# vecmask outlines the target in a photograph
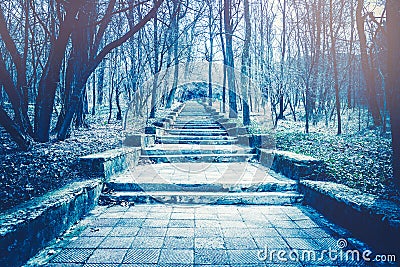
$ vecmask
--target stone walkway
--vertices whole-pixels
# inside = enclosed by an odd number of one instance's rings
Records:
[[[172,129],[168,129],[165,134],[156,137],[157,145],[142,150],[142,159],[156,163],[139,166],[113,177],[105,183],[106,189],[102,195],[102,201],[121,203],[110,207],[98,207],[88,216],[30,261],[28,266],[71,267],[188,266],[363,266],[365,262],[346,255],[346,251],[354,249],[356,245],[360,255],[366,250],[365,245],[355,239],[346,231],[332,224],[311,208],[301,205],[302,195],[297,192],[297,183],[255,163],[255,150],[237,145],[237,138],[230,135],[219,121],[221,116],[194,102],[188,102],[175,121]]]
[[[97,208],[68,233],[40,253],[28,266],[68,267],[135,266],[363,266],[365,262],[345,258],[340,259],[338,243],[344,250],[353,249],[349,243],[344,244],[349,236],[344,230],[331,224],[311,208],[300,206],[263,206],[205,205],[195,206],[173,205],[139,205],[128,207],[118,206]],[[331,257],[324,250],[333,250]]]

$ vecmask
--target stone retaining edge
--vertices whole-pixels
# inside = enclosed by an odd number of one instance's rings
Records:
[[[266,167],[270,168],[276,172],[280,173],[287,177],[291,179],[297,180],[308,179],[316,179],[323,178],[326,170],[323,160],[316,159],[308,156],[305,156],[291,152],[275,150],[258,148],[257,151],[258,157],[260,164]]]
[[[397,254],[395,258],[399,259],[400,255],[400,249],[399,245],[400,235],[400,205],[390,201],[382,199],[375,195],[364,193],[356,189],[350,188],[344,185],[329,182],[304,180],[299,183],[299,192],[304,195],[304,204],[310,205],[332,221],[351,231],[353,235],[379,250],[378,253],[388,254],[390,255]]]
[[[85,156],[79,158],[79,162],[81,170],[83,175],[87,175],[94,178],[97,177],[101,177],[106,183],[110,178],[112,176],[118,174],[124,171],[129,168],[137,165],[141,152],[141,147],[124,147],[110,150],[100,153],[93,154]]]
[[[101,193],[102,182],[98,179],[81,182],[76,182],[66,186],[61,189],[30,201],[4,214],[0,215],[0,266],[6,266],[10,267],[22,265],[55,238],[68,229],[96,206]]]

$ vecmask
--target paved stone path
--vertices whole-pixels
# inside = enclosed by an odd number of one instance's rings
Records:
[[[229,135],[201,105],[189,101],[176,120],[173,128],[167,131],[165,135],[157,137],[157,146],[143,150],[143,158],[159,164],[142,165],[112,178],[106,185],[109,191],[103,193],[103,198],[122,200],[122,206],[98,207],[87,217],[30,261],[29,266],[69,267],[158,266],[363,266],[364,262],[338,256],[341,247],[345,252],[356,244],[361,253],[367,248],[344,230],[330,223],[314,210],[299,204],[302,198],[296,191],[297,183],[281,176],[253,162],[253,150],[236,145],[238,139]],[[263,204],[265,205],[223,205],[224,204]],[[331,250],[332,255],[328,255],[325,250]],[[135,202],[133,207],[127,202]]]
[[[31,261],[31,266],[44,265],[49,267],[82,266],[88,267],[113,266],[288,266],[363,266],[363,262],[330,257],[326,253],[322,255],[323,250],[339,251],[337,243],[340,238],[350,236],[345,231],[331,224],[312,209],[304,206],[260,206],[208,205],[192,206],[162,205],[140,205],[128,207],[118,206],[97,208],[61,239],[41,252],[37,258]],[[308,250],[315,254],[316,259],[308,258]],[[278,258],[278,251],[287,255]],[[351,249],[350,243],[345,249]],[[288,256],[291,252],[293,261]]]

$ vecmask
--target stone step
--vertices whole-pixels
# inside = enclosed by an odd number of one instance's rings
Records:
[[[207,192],[181,192],[159,191],[154,192],[118,192],[111,194],[102,194],[100,199],[108,201],[110,200],[117,201],[123,201],[140,204],[166,203],[171,204],[208,204],[231,205],[236,205],[240,204],[249,205],[290,205],[302,202],[303,196],[294,191],[282,192],[249,192],[241,193]]]
[[[180,117],[176,118],[175,123],[194,123],[199,124],[210,123],[214,123],[217,121],[213,118],[208,116],[205,116],[200,118],[198,117]]]
[[[177,129],[173,129],[171,130],[167,130],[165,131],[171,135],[176,135],[183,136],[181,135],[200,136],[226,136],[227,134],[228,133],[224,130],[214,130],[216,129],[210,130],[201,130],[199,129],[195,131],[191,130],[182,129],[176,130]]]
[[[242,192],[274,192],[297,191],[297,183],[277,182],[244,183],[215,182],[209,183],[167,183],[163,182],[141,183],[137,183],[133,181],[127,181],[127,179],[123,179],[119,180],[118,177],[105,184],[109,190],[118,191],[142,192],[157,191],[184,192],[233,192],[237,193]]]
[[[173,163],[194,162],[220,163],[233,162],[246,162],[252,159],[257,157],[257,154],[242,154],[236,153],[238,154],[201,154],[179,155],[143,155],[139,158],[147,162],[149,160],[155,163]]]
[[[210,113],[206,112],[181,112],[179,115],[179,117],[206,117],[211,115]]]
[[[210,129],[212,130],[217,129],[221,129],[221,126],[216,124],[214,125],[203,125],[185,124],[174,124],[173,127],[173,129]]]
[[[189,121],[191,120],[186,121],[182,121],[176,120],[173,125],[183,125],[206,126],[219,126],[221,125],[217,122],[212,120],[208,121]]]
[[[179,138],[159,139],[157,141],[158,144],[182,144],[203,145],[230,145],[237,144],[237,139],[223,139],[225,138],[217,139],[202,139],[194,138],[196,139],[188,138],[184,139],[186,138],[179,137]]]
[[[175,120],[174,124],[182,124],[187,125],[185,124],[202,125],[220,125],[219,123],[214,120],[210,119],[205,121],[203,120]]]
[[[237,139],[236,137],[224,136],[185,136],[167,135],[161,135],[156,137],[157,140],[176,140],[180,141],[189,140],[225,140],[236,141]]]
[[[162,144],[160,145],[156,145],[150,148],[142,149],[142,155],[180,155],[203,154],[242,154],[255,153],[254,149],[249,147],[246,148],[235,145],[199,145],[183,144],[179,145],[173,144]]]

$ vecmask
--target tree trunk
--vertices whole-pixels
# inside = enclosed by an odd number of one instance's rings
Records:
[[[209,18],[208,22],[209,32],[209,46],[210,44],[209,55],[208,74],[208,90],[209,106],[212,106],[213,100],[212,78],[212,74],[213,56],[213,40],[214,42],[213,33],[213,19],[214,21],[213,12],[213,0],[208,1],[209,8]]]
[[[226,54],[226,50],[225,43],[222,32],[223,32],[223,24],[222,26],[223,17],[221,13],[220,18],[220,35],[221,45],[223,57],[223,79],[222,98],[222,111],[225,115],[226,111],[226,86],[227,74],[227,70],[226,63],[227,65]],[[222,10],[223,3],[222,5],[222,2],[223,0],[220,0],[220,5]]]
[[[157,107],[158,78],[159,66],[159,56],[158,27],[158,19],[157,14],[156,12],[153,22],[154,29],[153,27],[153,39],[154,53],[153,80],[151,96],[151,101],[150,118],[155,118]]]
[[[251,30],[250,17],[249,4],[249,0],[244,0],[244,7],[245,29],[245,38],[242,59],[242,68],[241,66],[242,80],[241,82],[242,86],[242,95],[243,119],[243,123],[246,127],[250,125],[250,113],[248,99],[248,88],[249,84],[248,80],[250,64],[250,52]]]
[[[236,93],[235,78],[234,67],[233,44],[233,27],[231,23],[232,16],[231,12],[232,6],[231,0],[224,0],[224,18],[225,28],[226,50],[226,55],[227,75],[229,95],[229,118],[238,118],[237,108]]]
[[[32,145],[32,143],[29,136],[25,135],[19,128],[17,124],[10,118],[4,109],[0,106],[0,125],[4,127],[6,131],[10,134],[11,137],[21,149],[26,151],[30,149]]]
[[[92,76],[92,110],[91,114],[94,115],[95,115],[96,111],[96,78],[95,71]]]
[[[50,51],[48,59],[43,71],[42,77],[39,82],[38,94],[36,99],[34,127],[36,139],[40,142],[47,142],[49,139],[52,116],[56,91],[60,76],[60,72],[66,49],[75,21],[76,15],[80,7],[81,2],[79,5],[69,5],[71,10],[68,10],[64,20],[59,27],[59,34],[56,40],[51,43]]]
[[[286,26],[287,28],[286,21],[286,16],[287,16],[286,12],[287,0],[283,0],[282,21],[282,25],[283,27],[281,36],[282,48],[281,54],[280,71],[280,82],[278,96],[279,94],[279,113],[277,117],[277,120],[284,119],[284,109],[285,111],[284,102],[284,95],[286,84],[285,86],[284,79],[284,66],[286,54]]]
[[[367,41],[364,28],[364,19],[362,15],[362,10],[364,6],[364,0],[358,0],[358,4],[356,10],[356,19],[357,29],[360,41],[361,64],[367,89],[367,95],[369,106],[374,123],[374,126],[381,126],[381,119],[380,112],[376,97],[377,97],[375,87],[375,82],[371,68],[369,63],[367,49]]]
[[[174,8],[174,16],[173,21],[171,26],[172,28],[173,51],[174,61],[174,74],[172,88],[169,94],[167,99],[166,108],[171,108],[175,97],[176,89],[177,91],[179,72],[179,60],[178,56],[179,42],[179,18],[180,2],[177,1],[179,0],[173,0]]]
[[[98,75],[97,92],[98,92],[97,97],[97,103],[100,107],[101,106],[103,105],[104,93],[104,80],[105,68],[105,64],[106,60],[103,60],[100,64],[99,68],[98,69]]]
[[[337,129],[337,133],[338,135],[342,134],[341,115],[341,107],[340,102],[339,85],[338,70],[337,66],[336,49],[336,39],[333,27],[333,5],[332,0],[330,0],[330,32],[332,61],[333,65],[334,76],[335,100],[335,104],[337,115],[337,124],[338,122]]]
[[[119,85],[117,85],[116,90],[116,100],[117,112],[116,119],[119,121],[123,120],[122,119],[122,112],[120,104],[120,89]]]

